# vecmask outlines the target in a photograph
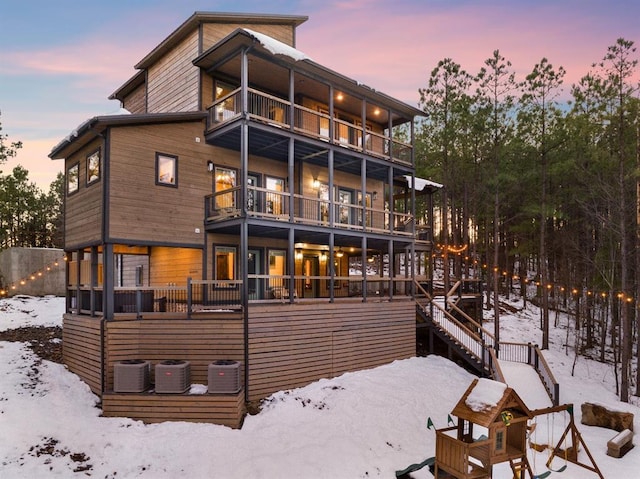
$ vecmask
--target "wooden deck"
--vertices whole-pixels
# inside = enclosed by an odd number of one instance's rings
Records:
[[[188,319],[134,319],[106,321],[101,318],[67,314],[64,318],[64,358],[71,371],[79,375],[103,401],[104,415],[109,416],[127,416],[149,422],[168,420],[187,420],[219,423],[237,427],[244,413],[244,400],[259,400],[274,392],[303,386],[322,378],[331,378],[347,372],[371,368],[415,355],[415,303],[407,298],[398,300],[363,303],[359,300],[345,300],[333,303],[322,302],[272,303],[250,306],[248,314],[248,378],[245,382],[245,335],[244,312],[221,312]],[[154,364],[164,360],[188,360],[191,364],[191,383],[207,385],[209,364],[218,360],[232,360],[241,362],[241,383],[247,387],[235,400],[213,395],[180,395],[113,393],[115,362],[133,359],[147,360]]]
[[[245,411],[244,390],[236,394],[219,395],[215,394],[168,394],[142,393],[105,393],[102,398],[103,416],[108,417],[127,417],[149,423],[155,423],[167,421],[178,421],[212,423],[237,428],[241,426]]]

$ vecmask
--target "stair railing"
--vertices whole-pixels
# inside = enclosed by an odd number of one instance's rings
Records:
[[[483,369],[488,369],[495,380],[504,382],[505,380],[499,364],[495,336],[458,307],[449,297],[453,295],[462,282],[457,281],[446,295],[447,305],[468,323],[464,324],[455,317],[444,307],[435,300],[418,282],[414,281],[418,292],[424,295],[427,300],[427,304],[422,304],[416,299],[416,304],[447,334],[464,350],[482,364]],[[559,385],[555,379],[547,362],[539,349],[536,345],[520,343],[500,342],[500,359],[528,364],[536,370],[553,404],[557,405],[559,401]],[[433,307],[432,311],[427,311],[428,306]],[[474,330],[470,329],[470,325]]]

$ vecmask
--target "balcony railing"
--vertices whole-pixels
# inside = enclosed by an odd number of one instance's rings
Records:
[[[279,127],[293,130],[301,134],[317,139],[334,143],[346,148],[409,165],[412,165],[412,146],[379,132],[375,132],[354,123],[336,118],[331,118],[326,112],[314,110],[294,103],[292,110],[290,101],[253,89],[248,89],[246,112],[252,118]],[[243,111],[241,89],[239,88],[215,101],[209,109],[208,124],[211,129],[239,117]]]
[[[189,278],[184,285],[121,287],[114,288],[113,299],[113,312],[116,317],[131,317],[173,315],[178,314],[189,317],[194,313],[235,310],[241,309],[244,303],[242,296],[242,280],[194,280]],[[385,299],[391,296],[411,296],[411,279],[398,276],[392,279],[387,276],[375,276],[365,279],[361,276],[338,276],[266,275],[248,274],[247,284],[248,302],[289,302],[293,293],[293,300],[324,300],[346,298],[358,298]],[[78,287],[68,286],[68,311],[78,314],[103,316],[103,287]]]
[[[247,186],[246,215],[257,218],[295,222],[299,224],[332,226],[336,228],[409,236],[414,235],[419,240],[427,240],[431,237],[429,228],[425,226],[416,227],[414,233],[413,216],[409,213],[393,212],[393,229],[391,223],[392,212],[351,203],[343,203],[297,194],[293,195],[294,208],[292,216],[289,201],[291,193],[282,191],[277,191],[259,187]],[[235,187],[205,196],[205,213],[207,222],[214,222],[242,216],[240,187]],[[330,210],[333,210],[333,223],[331,223]]]

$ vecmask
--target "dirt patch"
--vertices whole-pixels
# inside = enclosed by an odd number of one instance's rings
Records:
[[[52,327],[36,327],[30,326],[4,331],[0,331],[0,341],[17,342],[25,342],[33,351],[37,355],[42,359],[58,363],[62,363],[62,328],[58,326]]]

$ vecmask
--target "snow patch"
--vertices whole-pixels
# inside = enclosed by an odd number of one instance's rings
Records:
[[[475,386],[468,396],[465,402],[470,409],[475,412],[480,412],[489,410],[497,406],[498,403],[503,396],[506,389],[506,384],[491,380],[482,378],[480,378]]]
[[[242,29],[252,36],[262,44],[262,46],[274,55],[285,55],[297,61],[306,60],[311,60],[308,56],[302,52],[271,37],[246,28]]]

